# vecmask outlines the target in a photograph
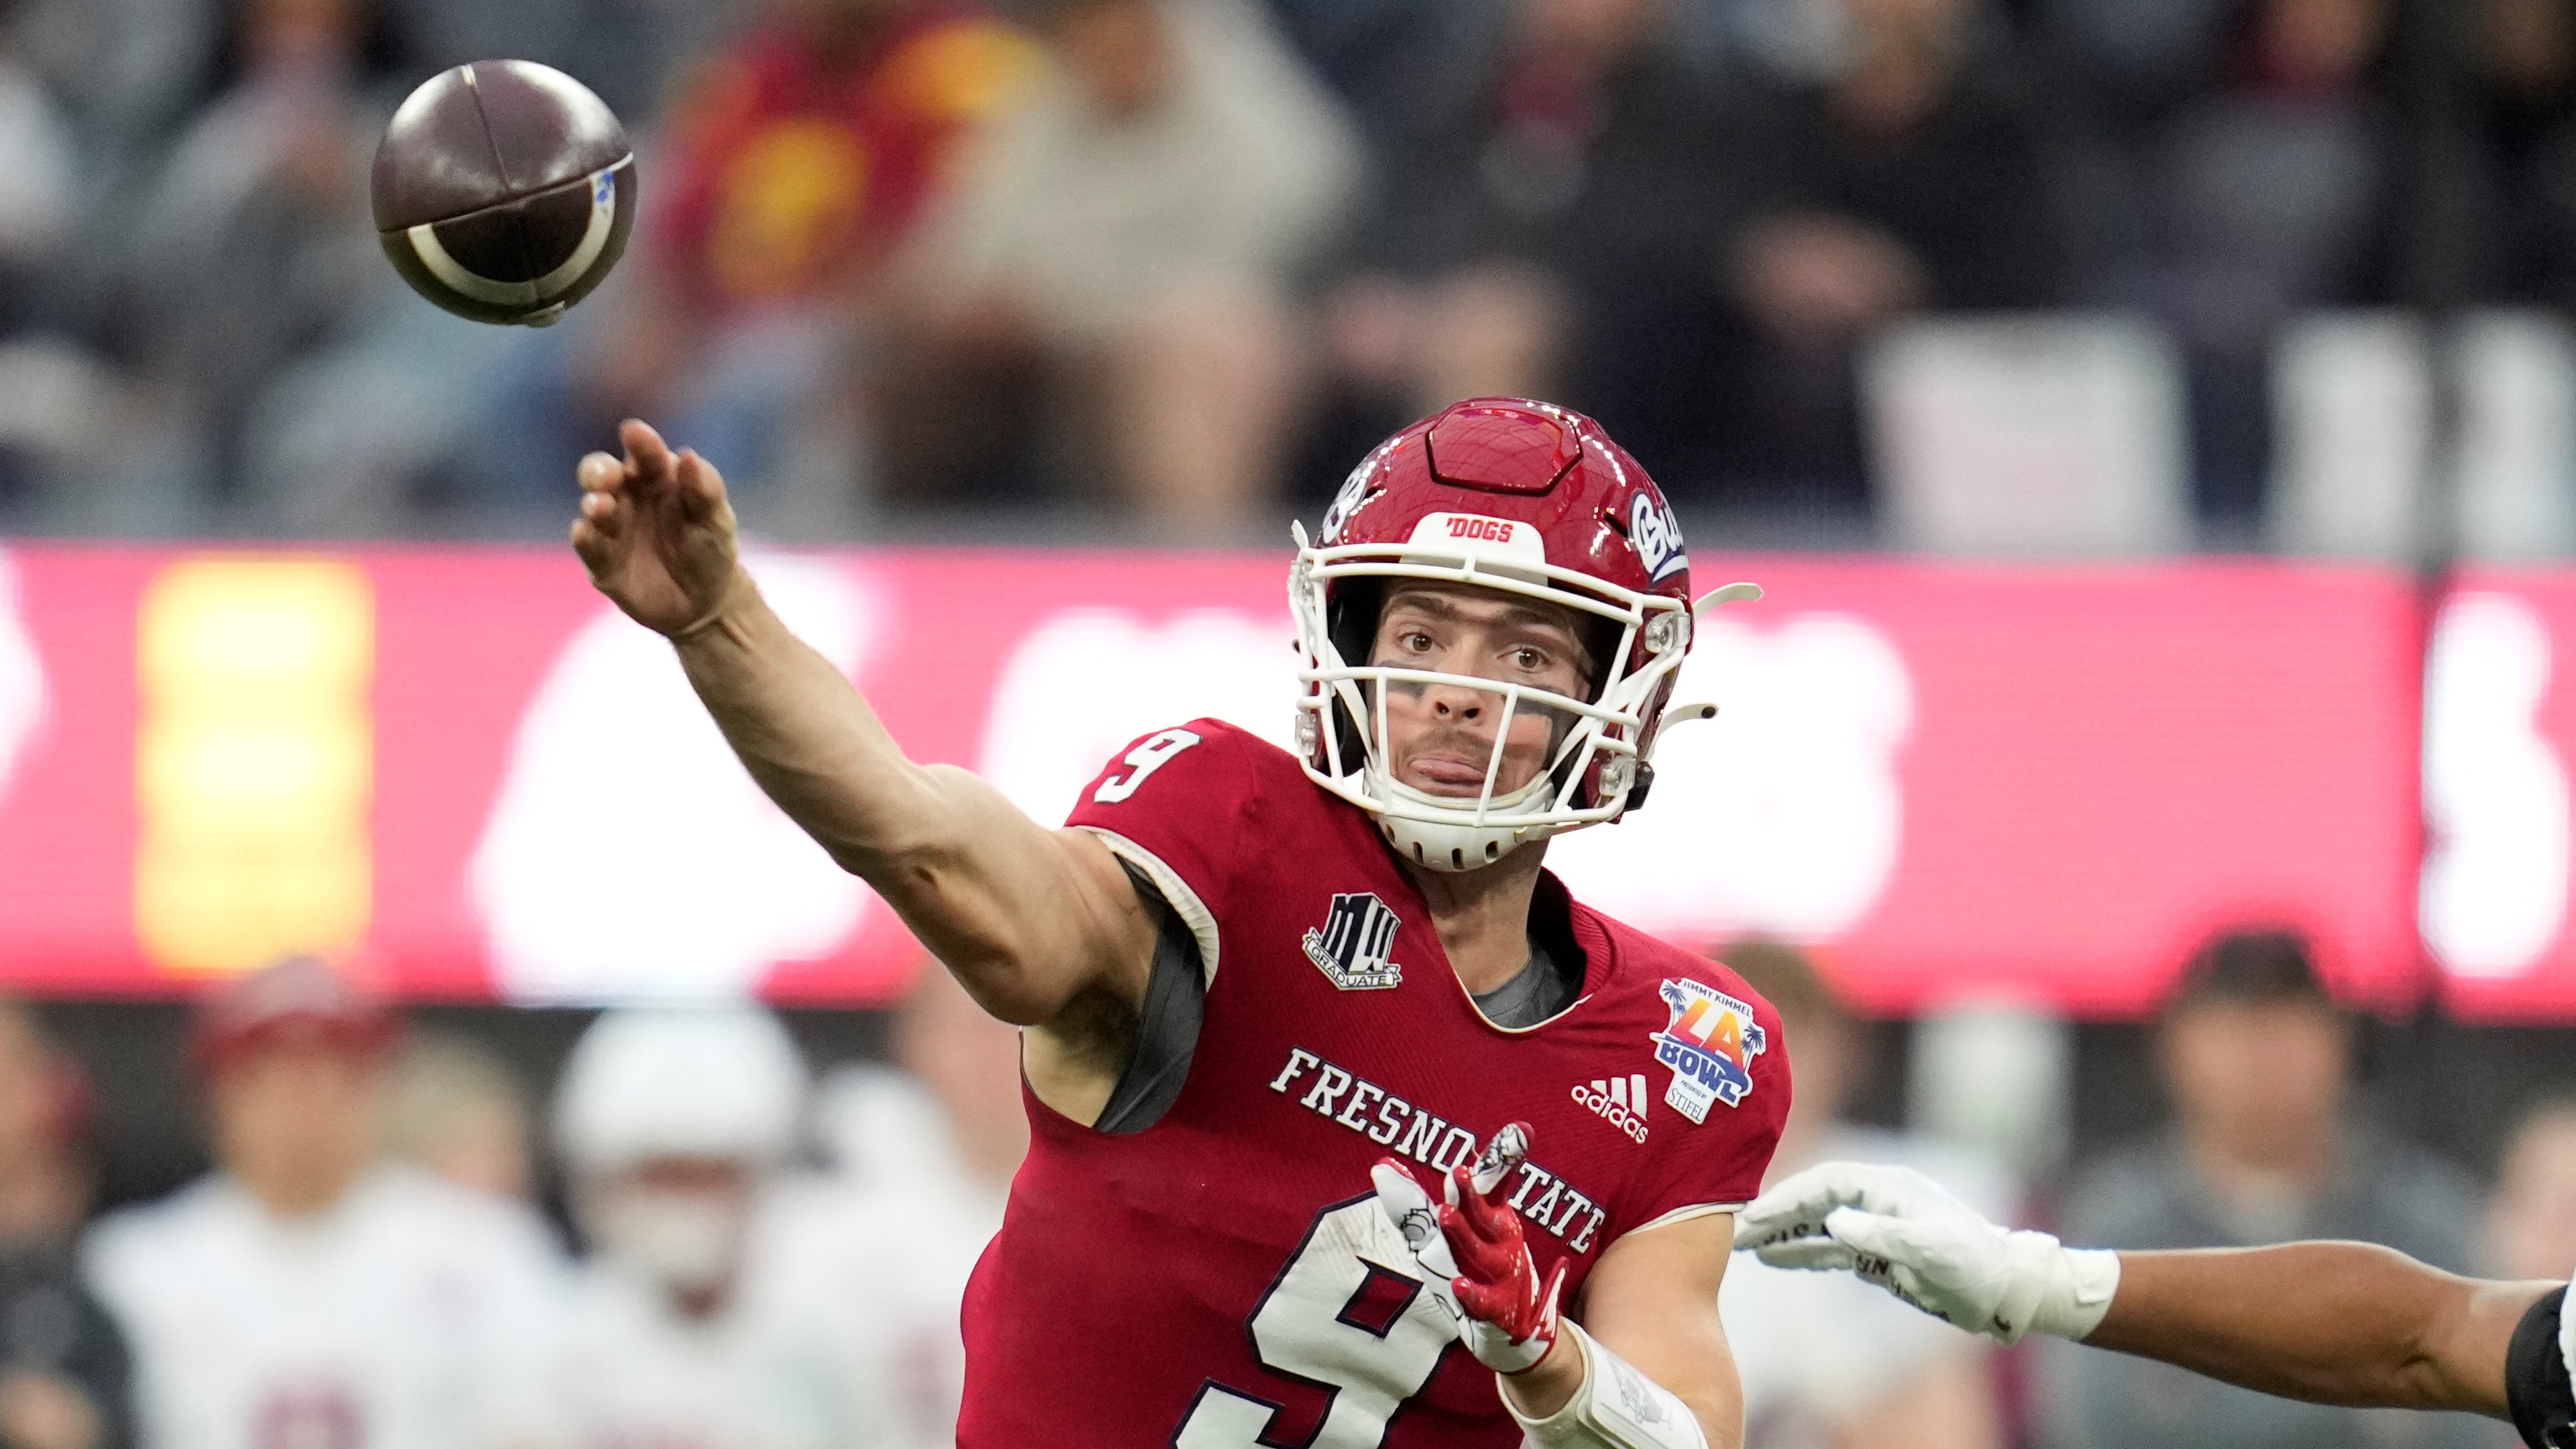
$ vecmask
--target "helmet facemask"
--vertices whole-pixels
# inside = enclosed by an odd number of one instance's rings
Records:
[[[1522,558],[1447,551],[1423,543],[1310,546],[1301,527],[1290,589],[1303,657],[1297,735],[1310,779],[1377,816],[1381,830],[1402,854],[1431,869],[1456,872],[1491,864],[1521,844],[1616,817],[1626,808],[1653,743],[1655,716],[1690,640],[1688,605],[1675,598],[1622,589],[1587,575]],[[1548,603],[1570,612],[1594,653],[1591,698],[1583,699],[1521,683],[1374,663],[1370,655],[1382,601],[1395,579],[1461,584]],[[1436,685],[1469,690],[1490,700],[1497,716],[1479,794],[1474,796],[1434,794],[1398,780],[1387,751],[1389,694]],[[1551,725],[1543,759],[1528,782],[1508,792],[1499,789],[1517,724],[1536,713]]]

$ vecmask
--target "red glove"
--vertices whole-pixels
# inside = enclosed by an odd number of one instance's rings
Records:
[[[1451,1284],[1463,1312],[1499,1333],[1511,1348],[1527,1352],[1525,1368],[1542,1359],[1558,1333],[1560,1295],[1567,1264],[1561,1256],[1542,1284],[1526,1240],[1522,1216],[1505,1200],[1505,1184],[1500,1182],[1480,1194],[1463,1165],[1450,1173],[1438,1219],[1459,1271]]]
[[[1504,1188],[1528,1149],[1527,1124],[1513,1123],[1498,1133],[1474,1165],[1455,1168],[1444,1181],[1444,1202],[1435,1208],[1401,1159],[1385,1158],[1371,1171],[1382,1206],[1411,1246],[1435,1299],[1457,1319],[1460,1339],[1480,1362],[1504,1374],[1524,1372],[1544,1358],[1558,1335],[1559,1299],[1567,1262],[1561,1258],[1542,1285],[1526,1241],[1520,1215],[1508,1202]]]

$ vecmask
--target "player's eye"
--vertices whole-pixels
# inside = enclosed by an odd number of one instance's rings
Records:
[[[1400,648],[1416,654],[1427,653],[1433,648],[1433,642],[1428,634],[1418,630],[1411,630],[1400,634],[1397,641]]]
[[[1542,671],[1552,662],[1547,654],[1536,647],[1524,645],[1513,650],[1510,657],[1514,666],[1528,673],[1537,673]]]

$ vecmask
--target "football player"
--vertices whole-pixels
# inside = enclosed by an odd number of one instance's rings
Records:
[[[83,1248],[86,1275],[131,1340],[142,1441],[203,1449],[264,1449],[288,1443],[351,1449],[516,1449],[547,1442],[554,1422],[541,1372],[560,1320],[563,1268],[549,1232],[534,1212],[387,1159],[379,1148],[390,1053],[401,1027],[388,1005],[321,960],[303,956],[220,984],[204,998],[195,1017],[192,1054],[212,1140],[215,1170],[165,1199],[115,1212],[93,1228]]]
[[[1926,1312],[2009,1345],[2030,1330],[2160,1360],[2260,1392],[2333,1405],[2467,1411],[2511,1420],[2531,1449],[2576,1449],[2576,1399],[2570,1398],[2576,1324],[2565,1312],[2568,1285],[2549,1281],[2501,1282],[2459,1278],[2387,1248],[2352,1242],[2304,1242],[2243,1249],[2137,1252],[2069,1249],[2046,1233],[2004,1230],[1968,1208],[1926,1176],[1905,1168],[1835,1161],[1796,1174],[1757,1199],[1737,1223],[1737,1243],[1774,1266],[1854,1272]]]
[[[568,1169],[568,1202],[592,1249],[571,1295],[564,1359],[553,1377],[574,1449],[686,1446],[690,1449],[882,1449],[896,1443],[891,1355],[869,1352],[871,1324],[856,1323],[848,1285],[819,1274],[802,1243],[780,1232],[776,1217],[806,1095],[805,1063],[780,1023],[764,1009],[747,1006],[630,1008],[606,1012],[587,1029],[566,1063],[554,1105],[555,1138]]]
[[[754,777],[839,863],[868,880],[986,1011],[1019,1026],[1031,1149],[968,1295],[961,1446],[1513,1446],[1687,1449],[1740,1442],[1740,1398],[1715,1307],[1736,1208],[1754,1195],[1790,1094],[1774,1016],[1733,974],[1583,908],[1541,866],[1548,838],[1636,806],[1696,613],[1679,529],[1648,474],[1587,418],[1543,403],[1485,398],[1453,406],[1382,443],[1353,473],[1288,574],[1302,662],[1294,754],[1213,719],[1176,724],[1124,748],[1082,792],[1067,829],[1046,829],[965,770],[909,762],[840,672],[785,631],[737,560],[734,519],[715,469],[630,421],[622,457],[585,458],[572,540],[597,586],[637,621],[670,637],[692,685]]]

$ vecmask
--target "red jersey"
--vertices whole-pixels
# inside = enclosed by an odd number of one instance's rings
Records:
[[[1582,995],[1553,1019],[1514,1031],[1487,1022],[1450,968],[1424,900],[1364,812],[1315,787],[1292,756],[1230,725],[1203,719],[1141,740],[1087,787],[1069,823],[1092,829],[1156,883],[1197,938],[1210,985],[1187,1082],[1160,1121],[1128,1136],[1094,1132],[1028,1097],[1032,1146],[965,1300],[966,1378],[959,1449],[1205,1449],[1514,1446],[1521,1442],[1490,1372],[1468,1355],[1420,1285],[1408,1251],[1374,1198],[1367,1170],[1382,1155],[1405,1157],[1423,1176],[1468,1160],[1494,1131],[1516,1119],[1533,1125],[1533,1148],[1511,1189],[1541,1275],[1568,1258],[1567,1304],[1608,1245],[1628,1231],[1739,1205],[1756,1195],[1791,1095],[1775,1017],[1730,971],[1568,902],[1552,875],[1538,889],[1566,913],[1584,960]]]

